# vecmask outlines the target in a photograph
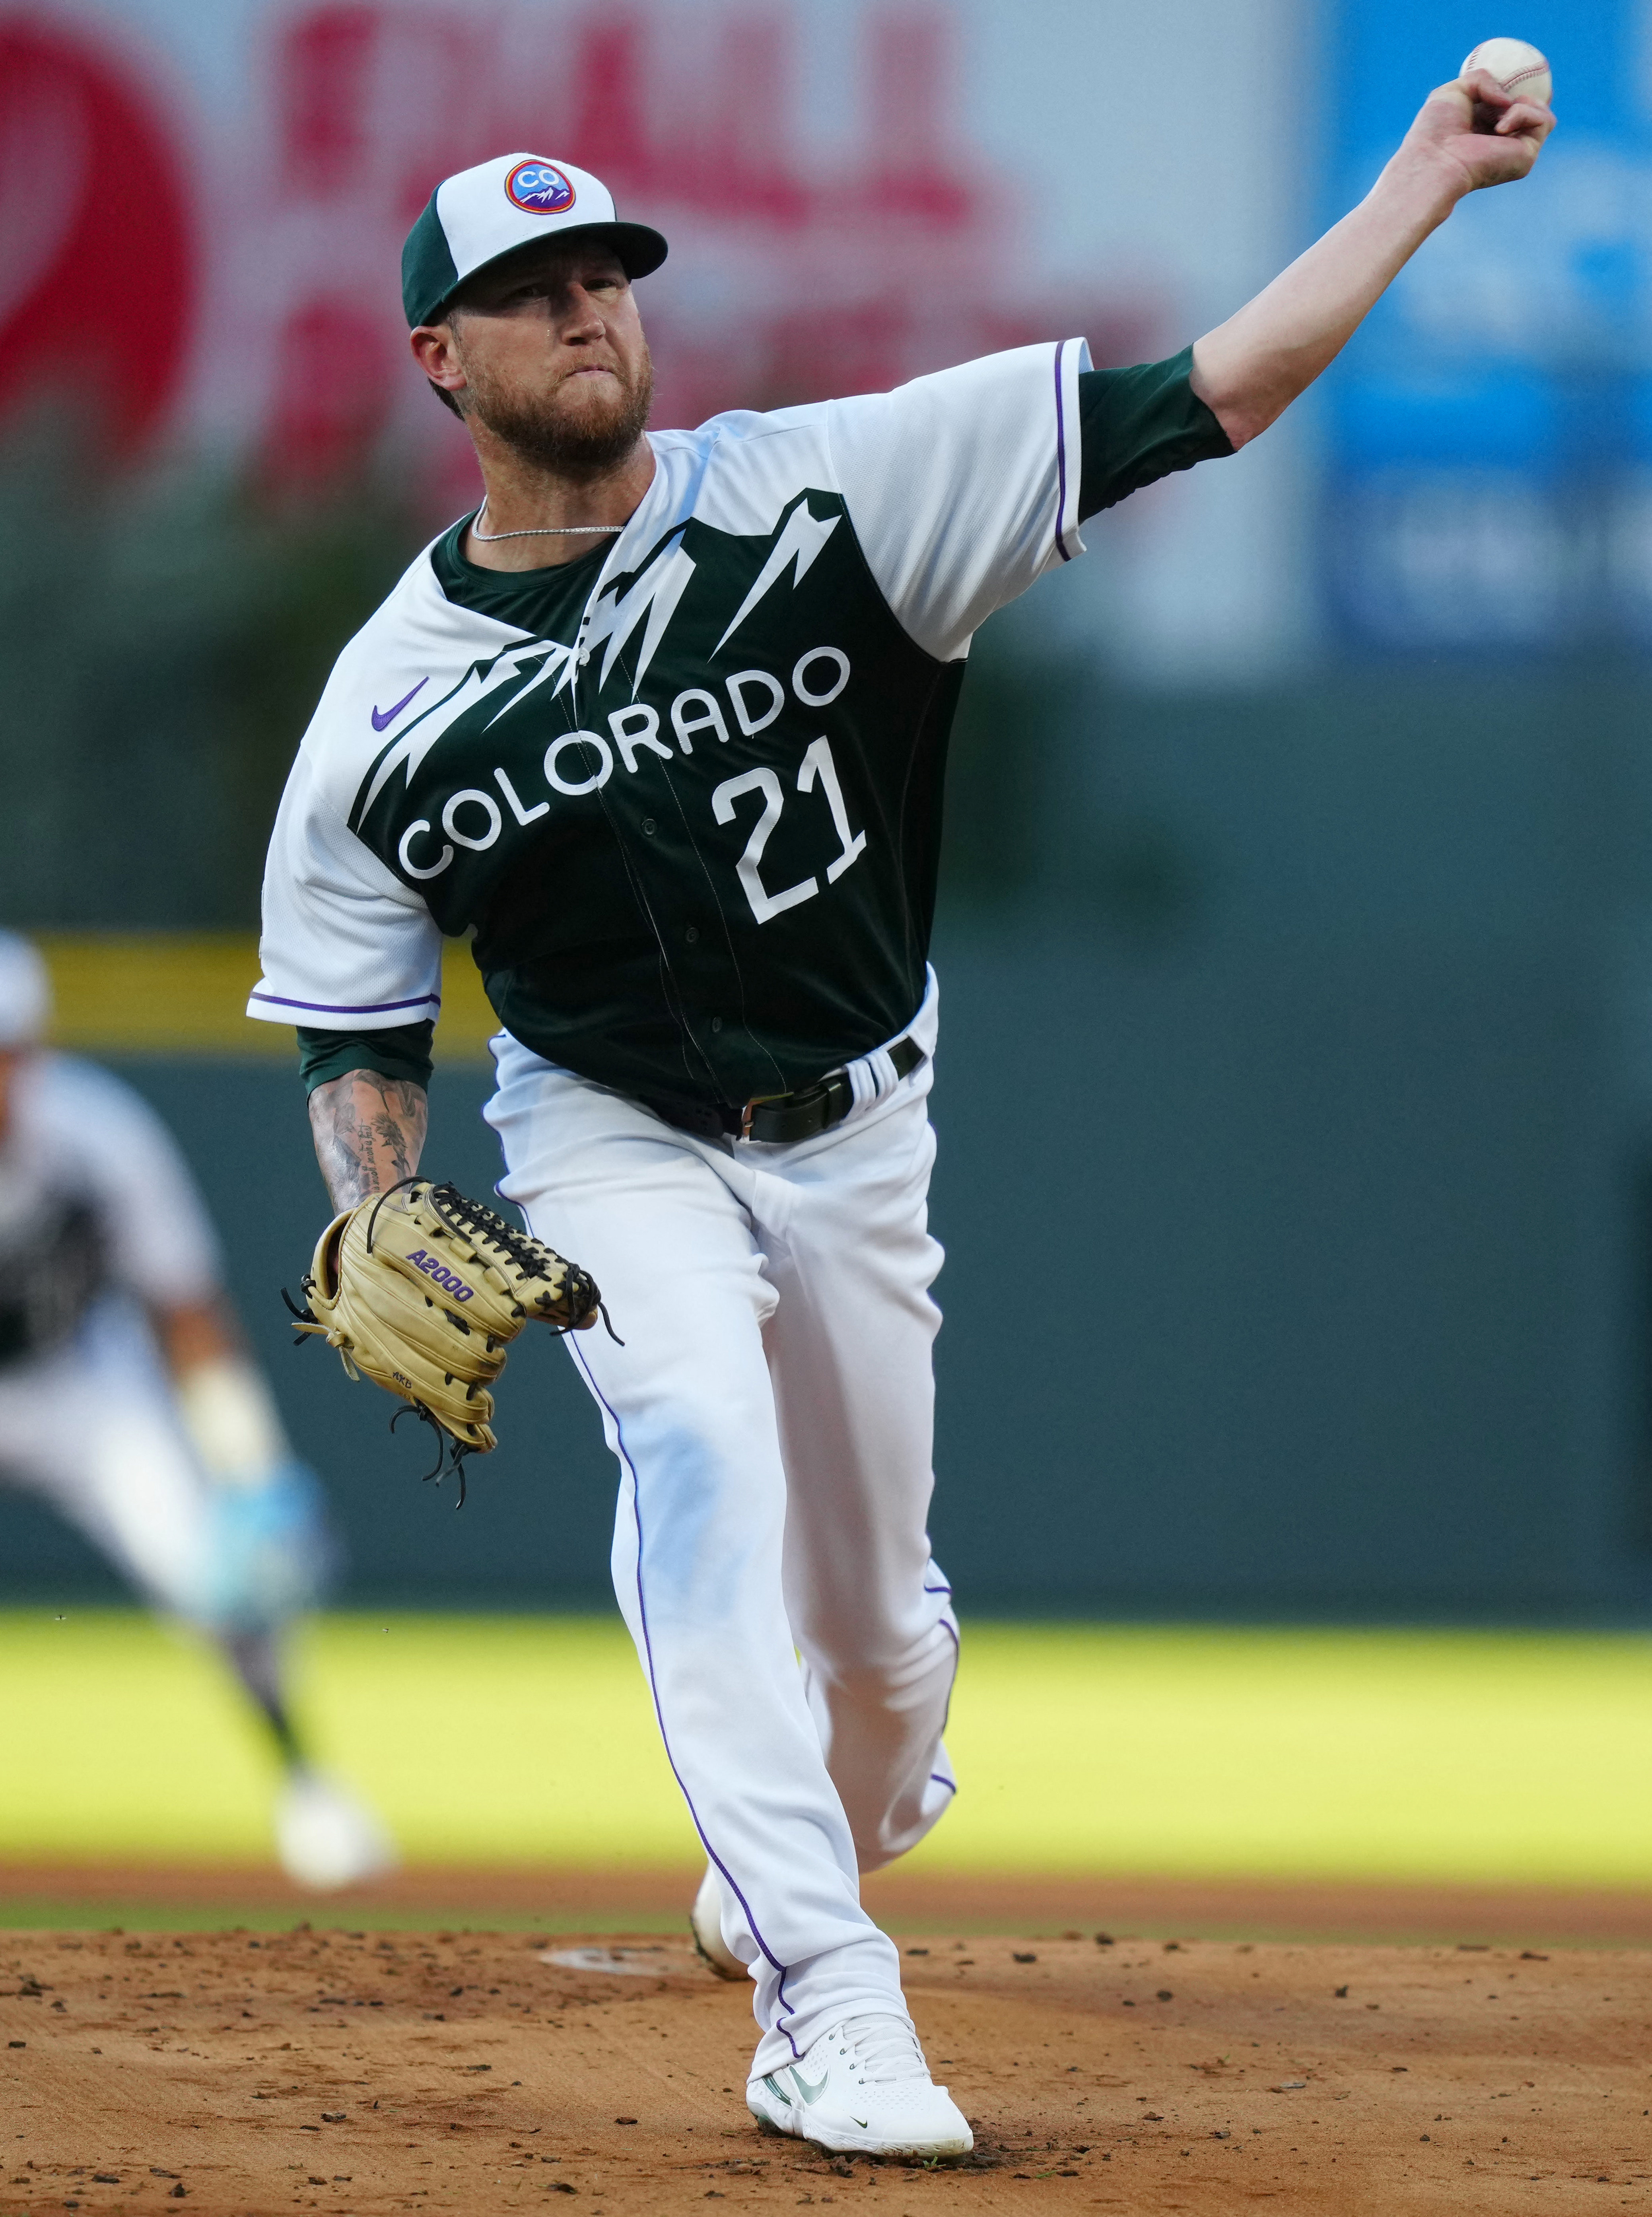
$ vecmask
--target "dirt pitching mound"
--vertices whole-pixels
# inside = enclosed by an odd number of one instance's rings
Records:
[[[1652,2195],[1652,1954],[1174,1942],[928,1939],[904,1944],[909,1998],[934,2067],[975,2122],[977,2152],[967,2167],[941,2170],[839,2158],[756,2133],[741,2099],[755,2035],[747,1992],[713,1980],[676,1940],[593,1942],[517,1935],[352,1933],[304,1928],[287,1934],[8,1933],[0,1948],[0,2212],[191,2208],[204,2217],[264,2217],[296,2209],[487,2213],[533,2208],[613,2217],[732,2206],[857,2208],[897,2217],[1004,2209],[1240,2210],[1258,2203],[1322,2213],[1573,2211],[1643,2207]]]

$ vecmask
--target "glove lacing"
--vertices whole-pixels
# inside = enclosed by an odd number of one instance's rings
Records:
[[[546,1264],[544,1245],[490,1207],[460,1193],[450,1182],[429,1187],[425,1198],[437,1216],[450,1230],[473,1244],[488,1260],[487,1250],[492,1249],[522,1278],[540,1280],[553,1287],[555,1281]],[[622,1346],[589,1275],[576,1265],[558,1257],[563,1273],[561,1299],[569,1313],[563,1322],[539,1313],[539,1318],[559,1336],[578,1328],[595,1307],[611,1338]],[[379,1207],[389,1194],[420,1181],[416,1174],[382,1191],[367,1227],[366,1244],[370,1253]],[[519,1301],[518,1313],[527,1314]]]

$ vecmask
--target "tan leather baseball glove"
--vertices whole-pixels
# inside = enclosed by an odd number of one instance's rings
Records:
[[[322,1235],[303,1287],[308,1307],[287,1304],[300,1333],[323,1335],[339,1352],[349,1376],[364,1375],[397,1395],[441,1434],[444,1446],[432,1476],[440,1477],[449,1450],[463,1490],[462,1459],[494,1448],[492,1384],[505,1366],[507,1348],[528,1320],[543,1319],[558,1332],[589,1328],[601,1312],[599,1291],[587,1273],[450,1185],[414,1177],[336,1217]]]

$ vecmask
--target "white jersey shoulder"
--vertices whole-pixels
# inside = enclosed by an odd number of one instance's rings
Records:
[[[748,535],[771,532],[797,493],[811,488],[840,494],[872,577],[892,612],[917,644],[941,661],[962,657],[978,625],[1051,567],[1083,551],[1076,520],[1082,458],[1077,378],[1090,365],[1087,343],[1079,337],[1007,351],[917,379],[893,390],[762,414],[734,411],[691,431],[654,435],[660,469],[637,518],[649,543],[689,516],[717,529]]]
[[[387,597],[340,652],[300,744],[299,757],[309,763],[315,794],[345,817],[364,774],[387,746],[386,733],[423,715],[472,661],[490,659],[529,635],[516,627],[449,601],[435,577],[431,560],[435,540],[415,559]]]
[[[891,392],[829,403],[826,415],[833,460],[864,553],[884,596],[909,634],[939,660],[953,660],[966,653],[972,633],[988,616],[1018,596],[1044,572],[1083,552],[1077,519],[1082,456],[1078,378],[1091,363],[1082,338],[1001,353],[914,380]]]
[[[348,818],[354,795],[375,759],[395,748],[395,728],[419,722],[430,706],[463,685],[463,672],[527,636],[519,630],[448,601],[435,576],[427,547],[338,658],[302,741],[278,812],[265,872],[261,978],[246,1010],[252,1018],[331,1029],[382,1028],[435,1017],[440,1009],[441,936],[422,901],[352,832]]]
[[[43,1053],[31,1059],[18,1076],[6,1139],[0,1149],[0,1220],[23,1221],[52,1197],[85,1203],[96,1215],[114,1281],[148,1304],[165,1306],[206,1298],[220,1281],[218,1243],[200,1195],[175,1140],[156,1113],[128,1084],[95,1064],[66,1055]]]

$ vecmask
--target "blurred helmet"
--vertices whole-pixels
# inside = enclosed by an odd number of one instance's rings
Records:
[[[410,328],[431,323],[459,286],[478,272],[521,250],[555,238],[591,237],[611,247],[630,278],[647,275],[665,261],[668,245],[660,233],[649,226],[618,219],[612,195],[598,178],[572,164],[515,152],[451,176],[437,187],[406,240],[403,260],[403,299]]]
[[[52,1010],[52,992],[46,966],[38,949],[28,940],[13,933],[0,931],[0,1051],[34,1046],[42,1040]]]

